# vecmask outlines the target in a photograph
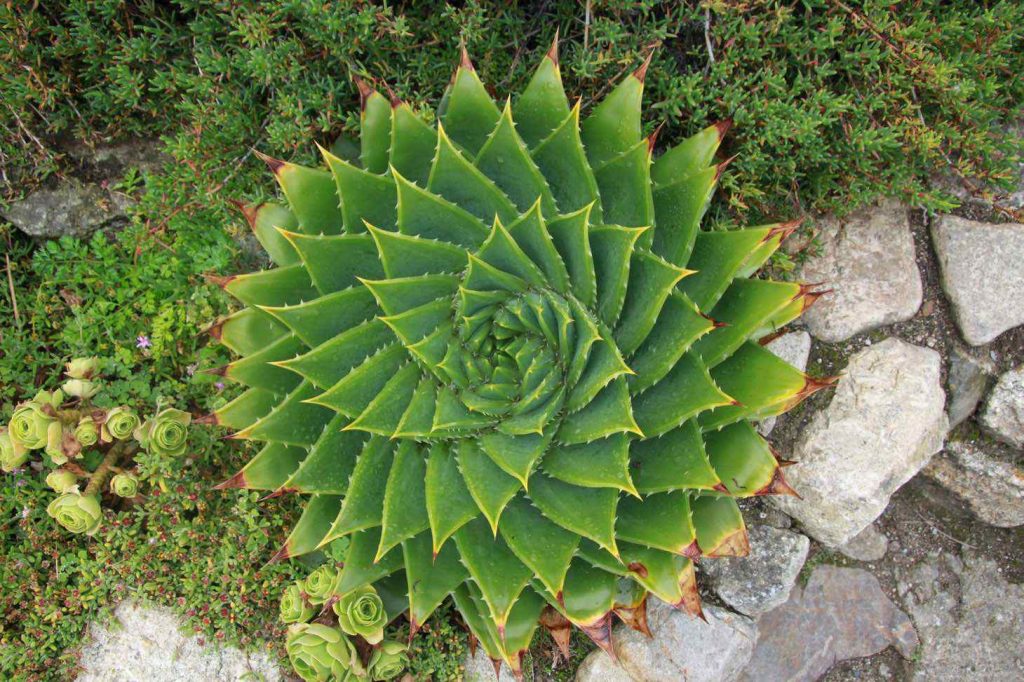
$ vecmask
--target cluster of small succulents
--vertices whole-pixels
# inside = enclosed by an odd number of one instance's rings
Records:
[[[70,533],[93,535],[99,530],[103,519],[101,501],[105,487],[114,498],[133,499],[140,494],[139,475],[131,468],[134,455],[141,449],[157,455],[175,456],[183,453],[187,443],[187,429],[192,417],[188,413],[172,408],[162,409],[143,423],[131,407],[100,408],[92,405],[92,401],[101,391],[98,357],[76,358],[66,365],[66,379],[58,390],[51,391],[40,390],[34,398],[17,405],[7,427],[0,427],[0,468],[7,473],[28,466],[33,450],[43,454],[37,468],[47,471],[46,484],[58,494],[47,507],[47,513]]]
[[[294,670],[305,680],[368,680],[381,681],[396,678],[408,664],[407,646],[400,641],[383,639],[391,610],[397,615],[404,607],[400,600],[385,602],[372,585],[366,585],[343,594],[339,592],[340,570],[328,562],[315,570],[305,579],[294,582],[285,589],[280,602],[280,619],[289,626],[286,649]]]

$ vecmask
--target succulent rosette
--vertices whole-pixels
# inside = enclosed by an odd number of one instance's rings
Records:
[[[387,613],[380,597],[372,586],[365,585],[342,596],[334,603],[333,608],[338,617],[339,625],[344,632],[353,636],[362,636],[369,644],[376,644],[383,639],[383,632],[388,620]]]
[[[376,682],[381,682],[397,678],[409,664],[408,648],[404,643],[392,640],[384,640],[373,651],[367,667],[368,677]]]
[[[25,464],[29,457],[29,450],[21,443],[11,437],[6,428],[0,428],[0,468],[5,472],[9,472],[20,467]]]
[[[67,492],[78,485],[78,479],[76,475],[65,469],[58,469],[50,472],[45,479],[46,484],[53,490],[58,493],[63,493]]]
[[[359,153],[323,151],[326,170],[267,158],[289,204],[244,205],[243,212],[277,267],[260,272],[213,279],[245,306],[214,326],[210,333],[242,357],[217,372],[248,390],[204,420],[264,445],[251,462],[222,485],[310,495],[305,511],[277,558],[299,556],[345,536],[350,539],[336,591],[343,596],[370,584],[382,595],[405,595],[414,632],[449,595],[488,654],[517,670],[546,607],[608,648],[613,614],[644,608],[648,593],[694,614],[701,612],[694,561],[746,554],[749,546],[738,500],[757,495],[790,494],[777,458],[751,422],[784,412],[824,385],[763,348],[768,335],[794,319],[819,295],[806,285],[761,279],[756,273],[796,225],[783,223],[731,230],[701,230],[701,220],[726,164],[713,161],[729,124],[712,125],[655,156],[656,137],[642,134],[642,96],[647,63],[626,77],[585,115],[565,97],[554,47],[518,98],[496,105],[465,54],[440,105],[436,126],[418,117],[410,106],[359,81],[362,104]],[[641,596],[618,587],[622,581],[639,586]]]
[[[48,505],[47,514],[56,520],[58,524],[73,534],[79,534],[94,535],[98,530],[102,521],[102,513],[99,496],[94,494],[86,495],[73,490],[61,494]]]
[[[338,629],[317,623],[298,623],[289,627],[285,649],[295,671],[305,682],[343,682],[347,680],[363,677],[365,672],[354,647],[345,634]]]
[[[317,611],[304,595],[304,584],[301,580],[288,585],[283,592],[280,602],[280,620],[287,624],[308,622]]]
[[[11,438],[29,450],[33,450],[46,448],[48,444],[55,442],[59,445],[61,433],[61,426],[57,417],[56,408],[61,403],[53,404],[53,394],[40,392],[35,399],[21,404],[15,410],[9,423],[8,430]]]
[[[139,494],[139,481],[137,477],[129,473],[122,472],[115,475],[111,478],[109,486],[112,493],[123,498],[132,498]]]
[[[134,435],[144,449],[154,454],[169,456],[177,456],[184,453],[187,443],[188,427],[191,421],[191,415],[186,412],[172,408],[166,408],[154,416],[148,419],[135,430]]]
[[[82,447],[89,447],[96,444],[99,438],[99,428],[91,416],[85,416],[80,419],[74,431],[74,437]]]
[[[304,582],[305,592],[309,601],[313,604],[318,606],[323,605],[337,594],[340,575],[338,568],[329,564],[323,564],[308,575]]]
[[[92,398],[100,391],[100,384],[84,379],[69,379],[62,384],[62,389],[65,394],[85,400]]]
[[[65,374],[71,379],[89,380],[98,374],[100,363],[99,358],[95,357],[87,357],[83,358],[75,358],[66,364]]]
[[[124,440],[132,437],[134,432],[140,425],[139,417],[130,407],[120,406],[107,411],[101,426],[101,440],[106,443]]]

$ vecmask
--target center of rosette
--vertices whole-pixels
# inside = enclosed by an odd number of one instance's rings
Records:
[[[472,290],[464,287],[459,290],[456,314],[456,343],[451,344],[440,366],[450,377],[460,399],[469,410],[500,419],[503,431],[517,433],[539,432],[556,415],[564,402],[568,367],[575,339],[575,331],[571,306],[562,296],[546,290],[530,290],[521,292]]]

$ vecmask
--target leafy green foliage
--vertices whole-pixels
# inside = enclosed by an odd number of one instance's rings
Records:
[[[161,133],[181,164],[173,171],[181,181],[209,189],[254,167],[240,162],[245,145],[299,161],[311,161],[310,136],[330,143],[339,132],[355,130],[355,88],[343,76],[351,69],[381,76],[418,110],[439,98],[448,77],[434,66],[446,59],[448,46],[463,41],[480,64],[482,79],[502,90],[521,90],[529,74],[528,61],[556,26],[563,36],[563,71],[569,92],[587,93],[583,113],[617,75],[659,43],[648,91],[655,113],[646,125],[668,121],[664,139],[674,139],[732,115],[738,129],[727,152],[738,154],[735,171],[723,186],[726,203],[733,211],[779,216],[781,207],[850,209],[881,194],[896,194],[937,207],[944,203],[924,185],[928,174],[950,163],[979,184],[1010,178],[1012,141],[1000,141],[994,126],[1020,112],[1024,86],[1010,75],[1021,72],[1024,9],[1017,2],[920,2],[895,6],[886,0],[840,3],[827,0],[714,0],[702,3],[607,0],[592,2],[589,23],[579,2],[516,6],[479,0],[444,6],[379,7],[372,4],[254,2],[225,4],[208,0],[124,4],[116,0],[12,3],[0,8],[0,40],[6,53],[20,56],[0,64],[3,134],[0,150],[9,182],[59,167],[58,151],[45,140],[55,134]]]

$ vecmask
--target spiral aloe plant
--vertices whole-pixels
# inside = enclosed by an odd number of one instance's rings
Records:
[[[432,127],[396,96],[386,97],[361,79],[361,132],[353,153],[322,151],[327,171],[266,158],[289,203],[240,206],[277,267],[246,275],[212,278],[246,307],[217,323],[210,332],[242,357],[216,372],[249,388],[203,421],[234,429],[233,437],[265,444],[241,471],[220,485],[310,496],[304,512],[276,560],[308,553],[342,536],[350,540],[336,592],[340,596],[373,584],[392,618],[405,610],[414,632],[449,595],[490,657],[517,670],[539,622],[565,634],[573,623],[608,650],[612,613],[644,631],[647,594],[699,615],[694,560],[744,554],[749,546],[737,498],[791,492],[779,469],[783,465],[750,421],[781,413],[824,385],[778,359],[757,342],[800,314],[816,295],[809,287],[754,277],[795,224],[776,224],[731,231],[701,231],[699,223],[725,164],[712,161],[729,124],[711,126],[654,158],[655,136],[641,135],[641,99],[647,62],[617,85],[585,118],[564,94],[554,45],[516,101],[497,106],[464,53]]]

